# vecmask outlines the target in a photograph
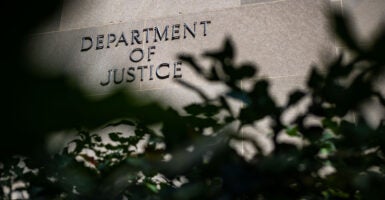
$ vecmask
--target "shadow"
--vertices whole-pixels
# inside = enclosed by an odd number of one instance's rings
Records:
[[[2,86],[4,93],[2,138],[0,142],[0,159],[2,163],[0,196],[5,199],[14,193],[27,193],[30,199],[52,199],[56,198],[73,199],[290,199],[385,199],[385,182],[384,175],[385,127],[383,122],[376,127],[371,127],[359,108],[369,99],[375,98],[385,107],[385,99],[374,87],[376,79],[384,72],[385,60],[385,30],[373,40],[373,46],[362,48],[351,33],[349,19],[337,13],[330,14],[335,33],[353,54],[353,58],[346,63],[342,54],[321,72],[315,66],[310,73],[306,90],[297,90],[291,93],[286,104],[278,105],[270,94],[268,81],[258,76],[256,67],[251,64],[236,64],[233,42],[229,39],[224,41],[222,50],[204,52],[204,56],[218,63],[219,67],[204,68],[192,55],[181,55],[180,59],[189,64],[195,72],[208,81],[223,84],[229,90],[213,99],[189,82],[178,81],[184,86],[199,94],[204,102],[185,106],[186,115],[182,115],[171,108],[163,108],[156,103],[142,104],[127,92],[119,91],[99,100],[90,99],[82,90],[68,82],[66,76],[46,77],[30,72],[20,53],[20,49],[30,29],[60,5],[47,0],[41,4],[28,3],[29,8],[19,7],[17,3],[3,8],[18,8],[29,17],[16,16],[14,20],[5,24],[11,28],[12,37],[18,40],[4,40],[8,51],[1,60],[5,75]],[[261,146],[253,139],[242,134],[242,129],[266,118],[270,119],[271,139],[275,149],[269,154],[262,154]],[[46,136],[54,131],[78,128],[78,136],[58,154],[49,155],[45,148]],[[282,115],[290,108],[300,103],[305,97],[311,100],[305,112],[288,123],[282,122]],[[106,139],[89,131],[97,127],[125,125],[135,133],[128,136],[118,132],[111,132]],[[257,152],[251,159],[247,160],[229,145],[234,141],[249,142]],[[302,148],[277,140],[281,132],[306,142]],[[229,107],[229,99],[241,102],[243,106],[237,115]],[[251,90],[244,90],[241,86],[241,80],[254,77]],[[353,112],[357,116],[355,121],[346,120],[346,116]],[[26,184],[15,189],[11,187],[19,181]],[[313,117],[318,122],[310,125],[305,122]],[[329,173],[320,173],[326,168],[333,168]],[[137,153],[142,144],[145,151]],[[160,125],[159,131],[154,129],[153,125]]]

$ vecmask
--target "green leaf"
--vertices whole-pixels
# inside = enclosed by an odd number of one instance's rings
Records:
[[[339,127],[338,123],[329,118],[326,118],[322,120],[323,127],[326,128],[327,128],[333,131],[333,132],[337,134],[338,132],[338,127]]]
[[[159,191],[156,185],[155,184],[147,183],[146,182],[146,187],[152,191],[152,192],[156,193],[160,192]]]
[[[298,137],[299,135],[298,131],[298,127],[297,126],[293,126],[291,127],[287,127],[286,129],[286,133],[290,136],[294,137]]]

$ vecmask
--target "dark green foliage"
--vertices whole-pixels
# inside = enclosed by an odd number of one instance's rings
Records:
[[[0,195],[1,199],[10,199],[11,193],[4,187],[11,188],[13,193],[28,193],[31,199],[142,199],[338,199],[385,199],[384,155],[385,149],[385,126],[382,122],[375,127],[371,126],[359,108],[370,99],[377,99],[385,107],[384,98],[374,87],[376,79],[384,72],[385,32],[376,37],[371,48],[359,46],[345,17],[334,14],[335,31],[342,42],[354,52],[353,59],[347,63],[342,55],[323,70],[315,67],[311,70],[306,90],[298,90],[291,93],[286,104],[278,105],[270,94],[268,81],[257,76],[256,66],[248,63],[238,65],[234,63],[236,52],[230,39],[226,40],[222,49],[204,53],[203,56],[213,59],[217,64],[208,69],[200,65],[196,58],[181,54],[180,59],[187,63],[205,80],[226,85],[227,91],[214,98],[209,98],[204,91],[185,81],[178,82],[200,95],[203,102],[185,106],[185,116],[170,107],[166,109],[156,104],[144,105],[126,92],[120,91],[100,100],[91,99],[76,87],[68,83],[65,77],[48,78],[31,73],[18,58],[19,54],[14,52],[13,56],[2,60],[8,65],[16,63],[9,71],[20,75],[20,82],[11,87],[6,87],[5,124],[1,142]],[[54,131],[79,128],[78,135],[59,153],[51,155],[44,148],[47,135]],[[267,118],[270,131],[270,139],[274,148],[272,152],[264,153],[262,145],[242,132],[246,128],[253,128],[256,123]],[[238,153],[232,144],[237,142],[251,145],[258,153],[247,158]],[[307,99],[311,100],[305,106],[306,112],[299,113],[288,122],[281,121],[287,111],[303,103]],[[100,127],[109,127],[126,126],[128,132],[111,132],[106,135],[99,135],[87,131]],[[283,142],[278,139],[280,134],[286,134],[303,142],[300,146]],[[241,81],[247,80],[253,84],[248,91],[241,87]],[[236,112],[230,101],[235,101],[244,105]],[[329,167],[335,170],[331,173],[322,175],[321,170]],[[18,188],[9,187],[18,181],[25,183]],[[353,112],[356,120],[347,120]],[[311,118],[317,123],[306,123]]]

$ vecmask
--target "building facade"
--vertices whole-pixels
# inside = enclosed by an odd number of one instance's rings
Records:
[[[178,59],[179,54],[190,54],[198,57],[203,67],[214,64],[200,55],[205,51],[219,49],[226,38],[231,38],[237,50],[236,63],[251,62],[258,66],[260,76],[267,78],[272,82],[271,90],[279,102],[285,102],[287,92],[303,85],[310,67],[315,64],[322,68],[324,60],[333,56],[343,48],[330,34],[327,13],[332,7],[342,12],[353,13],[363,43],[379,25],[384,14],[384,1],[380,0],[218,0],[207,1],[199,0],[178,1],[174,0],[150,0],[146,1],[136,0],[115,0],[111,1],[97,0],[63,0],[61,10],[32,34],[28,50],[29,58],[39,66],[43,66],[44,73],[53,73],[62,72],[67,73],[92,96],[101,97],[118,88],[124,88],[133,91],[144,99],[159,99],[174,107],[179,108],[193,102],[200,101],[200,96],[174,82],[179,78],[203,89],[209,95],[214,96],[224,90],[221,86],[210,84],[204,81],[191,70],[189,66]],[[243,82],[242,86],[247,87],[247,82]]]

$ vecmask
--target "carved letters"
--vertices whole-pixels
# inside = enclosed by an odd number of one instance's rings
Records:
[[[125,47],[123,46],[129,47],[127,55],[133,64],[145,61],[150,62],[155,53],[157,48],[153,45],[160,42],[164,42],[182,39],[201,37],[206,37],[208,33],[208,26],[212,21],[206,20],[207,21],[194,22],[189,24],[185,23],[151,27],[145,28],[141,30],[135,29],[118,33],[97,34],[96,36],[89,35],[81,38],[81,46],[80,50],[83,54],[91,50],[106,50],[112,48]],[[107,76],[100,83],[101,86],[106,86],[112,84],[130,83],[136,80],[141,81],[147,80],[175,78],[182,78],[182,62],[176,61],[171,63],[167,62],[157,64],[149,63],[145,65],[114,68],[107,70]],[[144,47],[145,44],[154,44],[150,46]]]

